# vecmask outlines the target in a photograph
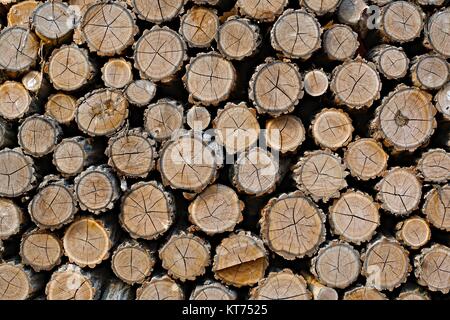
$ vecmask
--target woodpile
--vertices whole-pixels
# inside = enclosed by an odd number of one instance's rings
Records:
[[[257,0],[45,0],[4,1],[0,5],[0,299],[109,300],[189,299],[193,300],[280,299],[310,300],[447,300],[450,289],[450,8],[447,1],[357,0]]]

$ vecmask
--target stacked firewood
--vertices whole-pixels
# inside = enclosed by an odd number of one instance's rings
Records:
[[[0,299],[348,299],[446,299],[450,288],[450,121],[450,6],[446,0],[393,1],[389,0],[148,0],[109,1],[105,0],[33,1],[0,0]]]

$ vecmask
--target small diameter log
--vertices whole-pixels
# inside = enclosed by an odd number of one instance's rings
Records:
[[[344,162],[346,166],[350,171],[350,174],[358,179],[364,180],[364,181],[375,178],[381,175],[387,167],[388,155],[383,149],[380,143],[371,138],[361,138],[356,140],[348,145],[344,155]]]
[[[111,59],[105,63],[101,70],[102,74],[102,79],[106,86],[111,88],[118,89],[122,88],[129,84],[133,79],[132,68],[131,63],[127,61],[123,58],[117,58]]]
[[[8,27],[17,26],[21,26],[28,29],[30,18],[34,10],[40,2],[31,0],[19,2],[11,6],[9,10],[7,15]]]
[[[443,0],[417,0],[417,3],[423,6],[441,6],[443,5],[445,1]]]
[[[386,296],[373,287],[367,286],[359,286],[355,288],[346,292],[345,293],[343,299],[344,300],[388,300]]]
[[[298,10],[288,9],[281,15],[273,25],[270,35],[271,37],[271,44],[274,49],[281,52],[285,56],[289,58],[299,58],[305,60],[309,58],[314,52],[320,48],[321,44],[321,39],[322,30],[320,24],[314,16],[303,10]]]
[[[379,206],[373,200],[371,196],[362,192],[350,190],[344,194],[338,199],[334,201],[333,205],[329,209],[329,220],[332,233],[339,236],[343,240],[359,245],[361,243],[371,239],[380,223]]]
[[[423,249],[420,254],[416,256],[414,260],[415,270],[415,274],[419,284],[427,287],[431,291],[439,291],[446,295],[450,290],[450,248],[440,244],[434,244],[433,246]]]
[[[44,284],[43,280],[41,276],[24,267],[23,265],[13,261],[8,262],[0,262],[0,300],[24,300],[32,298],[43,286]]]
[[[59,268],[53,273],[49,282],[47,283],[45,291],[47,300],[94,300],[98,299],[101,292],[101,283],[98,278],[93,273],[82,270],[81,268],[73,264],[65,264]]]
[[[73,176],[81,173],[83,169],[94,162],[99,156],[100,152],[96,145],[94,145],[92,139],[87,139],[80,136],[63,139],[55,148],[53,154],[53,163],[58,171],[65,177]]]
[[[24,264],[32,267],[34,271],[38,272],[44,270],[48,271],[60,264],[63,253],[63,249],[61,240],[56,235],[44,230],[35,229],[24,234],[20,244],[20,255]]]
[[[30,17],[30,21],[32,28],[39,37],[46,42],[53,43],[58,43],[68,38],[75,27],[76,19],[75,11],[65,2],[47,1],[38,5]]]
[[[300,5],[305,7],[308,11],[312,12],[316,15],[320,16],[325,15],[325,14],[335,12],[341,1],[342,0],[323,0],[319,2],[316,0],[300,0]]]
[[[80,25],[82,38],[87,44],[90,50],[101,56],[111,56],[120,54],[129,46],[133,43],[135,34],[137,33],[138,29],[135,23],[135,18],[133,13],[126,8],[126,5],[119,2],[111,2],[98,2],[93,4],[87,8],[84,14]]]
[[[265,63],[258,66],[249,83],[249,97],[259,113],[267,113],[275,117],[285,113],[291,113],[299,101],[304,96],[302,78],[296,65],[292,63],[275,60],[268,58]]]
[[[282,271],[276,272],[270,272],[267,277],[259,281],[257,286],[250,290],[250,300],[310,300],[312,296],[307,286],[305,279],[300,275],[295,274],[289,269],[283,269]]]
[[[413,61],[410,70],[411,77],[412,83],[416,86],[425,90],[435,90],[440,88],[447,83],[450,78],[450,67],[448,63],[444,58],[439,55],[431,54],[426,54],[424,55],[415,57]]]
[[[199,285],[194,288],[189,299],[192,300],[237,300],[237,294],[226,286],[220,283],[211,281],[206,281],[203,285]]]
[[[154,169],[156,156],[155,143],[152,139],[149,138],[148,133],[144,132],[139,128],[124,131],[109,139],[107,148],[105,152],[109,159],[108,163],[119,175],[129,177],[146,177],[150,171]]]
[[[346,288],[356,281],[359,275],[361,269],[361,265],[359,253],[352,246],[345,242],[336,240],[333,240],[319,250],[318,254],[311,261],[311,273],[313,273],[321,283],[329,287],[342,289]]]
[[[191,134],[176,137],[165,143],[161,149],[158,165],[158,169],[161,174],[163,185],[169,185],[174,189],[180,189],[192,192],[199,192],[215,181],[218,173],[217,171],[218,167],[217,160],[213,149],[209,146],[198,136]]]
[[[425,16],[420,7],[411,2],[403,1],[394,1],[383,7],[380,23],[380,29],[383,35],[390,41],[402,43],[411,41],[420,36],[425,20]]]
[[[34,70],[27,72],[23,77],[21,81],[25,88],[29,91],[38,99],[44,99],[48,97],[50,87],[47,81],[43,75],[43,72]]]
[[[140,79],[130,83],[127,87],[125,91],[125,95],[130,104],[140,107],[147,106],[154,97],[156,93],[156,86],[153,82],[149,80]]]
[[[450,154],[442,149],[431,149],[424,153],[423,153],[416,167],[420,173],[422,178],[426,181],[435,182],[445,182],[450,179]]]
[[[159,256],[162,262],[162,267],[166,269],[169,275],[183,282],[187,280],[195,280],[195,278],[204,274],[205,272],[205,268],[210,265],[210,246],[208,242],[194,235],[182,232],[172,236],[165,245],[163,245],[159,251]]]
[[[19,206],[15,204],[12,200],[4,198],[0,198],[0,240],[5,240],[15,235],[19,232],[22,225],[24,221],[24,215],[22,211]]]
[[[450,83],[448,83],[441,88],[435,96],[434,99],[436,108],[443,116],[445,120],[450,121]]]
[[[258,1],[254,0],[238,0],[236,3],[236,7],[239,8],[240,15],[247,17],[260,21],[265,22],[269,22],[274,21],[276,17],[280,15],[285,7],[289,2],[286,0],[277,0],[273,1],[267,0]]]
[[[306,138],[306,132],[301,119],[293,115],[283,115],[278,117],[267,120],[265,127],[265,137],[267,145],[274,150],[284,153],[292,152],[296,151]]]
[[[450,9],[448,7],[436,12],[428,19],[424,29],[425,39],[425,45],[429,46],[435,51],[448,59],[450,56],[450,44],[447,38],[448,36],[448,20],[450,17]]]
[[[136,300],[184,300],[184,294],[182,290],[178,284],[168,276],[165,275],[161,277],[153,277],[150,281],[144,282],[142,286],[137,289],[136,294]]]
[[[142,78],[149,79],[156,82],[157,81],[167,82],[172,80],[176,72],[180,70],[187,57],[186,52],[186,45],[180,34],[166,27],[154,26],[152,29],[144,31],[143,35],[137,40],[133,46],[134,52],[134,65],[139,71]]]
[[[358,57],[354,60],[347,61],[337,67],[333,71],[333,75],[330,88],[334,95],[336,103],[352,108],[370,107],[374,101],[380,99],[380,91],[382,86],[380,78],[374,64],[366,61]]]
[[[78,200],[79,205],[82,210],[87,210],[95,214],[98,214],[112,209],[115,201],[119,198],[120,192],[120,184],[117,178],[109,167],[103,165],[99,166],[92,166],[87,169],[74,178],[74,186],[75,194]]]
[[[235,85],[236,77],[236,71],[231,62],[227,60],[219,54],[215,52],[209,52],[207,53],[200,53],[195,57],[191,59],[188,65],[186,65],[186,72],[183,78],[184,84],[189,94],[189,101],[193,103],[196,101],[204,105],[216,105],[222,101],[226,100],[229,96]]]
[[[397,233],[396,234],[396,238],[405,245],[413,249],[418,249],[426,244],[430,240],[431,236],[431,231],[428,222],[424,219],[417,216],[414,216],[399,222],[396,226]]]
[[[173,196],[165,190],[160,184],[154,181],[148,182],[139,182],[131,186],[129,190],[123,197],[121,203],[121,212],[119,216],[121,226],[134,238],[142,238],[148,240],[156,239],[168,230],[173,223],[175,212],[175,206]]]
[[[324,95],[327,91],[329,86],[329,82],[327,74],[321,69],[315,69],[305,73],[304,78],[304,88],[307,93],[311,96],[316,97]]]
[[[247,19],[241,18],[238,16],[230,16],[224,23],[220,25],[216,34],[216,39],[217,47],[221,54],[228,59],[242,60],[243,59],[254,54],[260,42],[259,26],[253,24]]]
[[[250,233],[241,230],[239,233],[233,234],[222,240],[216,249],[212,270],[215,274],[215,278],[220,280],[225,283],[238,287],[246,286],[255,284],[264,277],[265,271],[268,265],[268,259],[266,250],[262,241]]]
[[[216,140],[220,145],[224,146],[227,153],[232,154],[239,153],[246,150],[255,144],[259,138],[260,128],[256,115],[256,109],[248,108],[245,102],[243,102],[236,104],[228,102],[223,109],[218,109],[216,117],[213,122],[213,127],[215,130],[216,135],[215,136]]]
[[[180,18],[180,27],[179,31],[190,47],[201,47],[199,48],[209,47],[216,36],[220,23],[216,10],[203,7],[194,6],[194,7],[188,10],[187,13]]]
[[[32,115],[24,120],[24,121],[20,126],[18,130],[18,142],[25,153],[37,157],[41,157],[52,152],[55,147],[61,138],[62,134],[62,130],[56,121],[49,117],[40,115]]]
[[[416,301],[421,300],[430,300],[428,293],[423,291],[418,288],[414,289],[409,289],[402,291],[396,299],[397,300],[412,300]]]
[[[98,136],[111,135],[118,131],[123,125],[128,115],[128,102],[120,90],[99,89],[91,92],[78,100],[76,119],[79,129],[90,136]]]
[[[421,199],[422,191],[422,186],[421,182],[417,177],[415,171],[409,168],[394,167],[384,174],[383,178],[375,187],[378,192],[377,198],[381,203],[383,209],[395,215],[408,215],[417,208]]]
[[[306,194],[311,196],[315,202],[321,200],[327,202],[329,199],[339,197],[341,189],[345,188],[347,185],[345,178],[348,173],[343,165],[340,157],[327,150],[317,150],[312,152],[305,152],[304,157],[300,158],[298,162],[292,167],[293,176],[298,188]]]
[[[228,231],[233,231],[236,225],[242,221],[243,217],[241,212],[244,210],[244,202],[240,201],[235,191],[230,187],[220,184],[215,184],[208,187],[197,196],[190,204],[188,209],[189,213],[189,220],[205,233],[211,235]]]
[[[349,26],[341,24],[335,24],[325,31],[323,37],[323,48],[329,59],[332,60],[345,61],[345,60],[353,58],[359,46],[358,36]]]
[[[159,24],[163,22],[170,21],[183,12],[183,7],[186,1],[184,0],[131,0],[131,4],[134,12],[135,12],[139,19],[145,20],[154,23]]]
[[[361,20],[362,15],[364,11],[368,6],[365,0],[342,0],[339,6],[337,13],[338,20],[342,23],[347,25],[354,26],[358,24]]]
[[[193,130],[199,131],[204,130],[209,126],[211,120],[211,116],[209,112],[205,107],[199,106],[192,106],[188,111],[186,115],[186,121],[189,127]]]
[[[326,286],[322,284],[315,278],[310,274],[306,272],[302,272],[302,274],[306,281],[308,285],[308,288],[312,294],[313,301],[314,300],[338,300],[338,294],[336,290],[332,288]]]
[[[82,15],[92,3],[96,2],[96,0],[69,0],[68,2],[77,13],[77,14]]]
[[[330,149],[334,151],[348,144],[352,139],[352,134],[354,130],[351,119],[348,114],[340,109],[329,108],[324,108],[316,115],[311,124],[311,129],[312,135],[316,144],[321,147]]]
[[[30,112],[33,107],[31,97],[29,93],[26,89],[21,83],[14,81],[4,81],[0,86],[0,116],[8,120],[14,120],[19,119],[26,114]]]
[[[389,45],[383,44],[375,47],[371,49],[368,55],[369,59],[374,62],[376,67],[379,72],[385,76],[388,80],[394,79],[398,79],[402,78],[407,74],[409,65],[409,60],[406,54],[401,47],[396,47]]]
[[[94,67],[90,61],[87,50],[73,44],[71,45],[64,45],[53,51],[45,68],[45,70],[48,74],[49,78],[53,85],[57,90],[72,91],[79,89],[87,83],[93,78],[95,70]]]
[[[407,250],[400,245],[397,241],[383,237],[368,245],[367,249],[361,258],[362,258],[363,264],[361,272],[367,279],[367,285],[371,286],[379,290],[387,290],[391,291],[405,282],[412,268],[409,262],[409,254]]]
[[[144,128],[155,140],[160,142],[176,135],[182,128],[184,123],[183,106],[177,101],[165,98],[163,98],[154,103],[149,105],[144,114]]]
[[[435,227],[446,231],[450,231],[450,185],[449,184],[442,186],[436,186],[430,191],[425,195],[425,201],[422,210],[426,217],[429,222]]]
[[[280,167],[278,161],[271,152],[262,149],[258,147],[254,147],[249,150],[241,153],[238,157],[236,162],[233,167],[231,180],[233,184],[239,192],[252,195],[259,196],[270,193],[275,190],[277,184],[280,180]]]
[[[33,164],[33,160],[29,157],[23,154],[20,148],[11,149],[7,148],[2,149],[4,150],[0,150],[0,196],[7,197],[17,197],[31,190],[34,186],[36,180],[34,167]]]
[[[67,124],[71,122],[75,117],[77,104],[76,99],[72,96],[62,93],[57,93],[49,96],[47,102],[45,105],[45,115],[49,116],[61,124]]]
[[[3,52],[0,56],[0,70],[2,70],[13,73],[20,73],[26,71],[35,64],[38,56],[39,46],[39,41],[37,37],[25,27],[19,26],[4,28],[0,34],[0,52]]]
[[[125,241],[119,245],[112,255],[111,264],[112,269],[115,275],[124,282],[131,285],[138,283],[141,283],[149,276],[153,269],[155,263],[155,259],[149,249],[144,245],[134,240],[132,241]]]
[[[382,138],[387,146],[393,146],[395,150],[400,151],[402,150],[413,151],[419,147],[426,144],[433,133],[436,126],[436,121],[434,117],[436,111],[431,102],[431,96],[424,92],[418,89],[400,85],[386,97],[383,100],[382,104],[377,108],[375,116],[371,126],[374,132],[373,136],[376,138]]]
[[[28,205],[28,211],[33,222],[42,229],[48,229],[52,230],[57,229],[72,221],[76,212],[78,211],[76,204],[76,199],[74,195],[72,187],[63,180],[59,180],[54,176],[48,176],[40,186],[37,192]]]
[[[111,279],[105,286],[102,291],[102,296],[101,294],[100,300],[133,300],[135,296],[135,293],[131,286],[128,285],[122,281],[118,279]]]
[[[320,245],[325,239],[326,232],[325,223],[325,216],[322,211],[315,205],[313,201],[306,197],[300,191],[296,191],[288,194],[283,194],[277,198],[272,198],[262,210],[260,223],[261,229],[261,236],[267,246],[274,252],[288,260],[292,260],[306,256],[311,256],[316,253]]]
[[[109,257],[112,244],[112,238],[114,230],[106,227],[102,220],[98,220],[88,217],[84,217],[76,220],[69,225],[64,234],[63,240],[64,252],[70,262],[76,264],[82,268],[86,267],[93,268]]]

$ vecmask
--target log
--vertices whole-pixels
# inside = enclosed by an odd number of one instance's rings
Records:
[[[300,275],[295,274],[289,269],[284,269],[278,272],[270,272],[267,277],[259,281],[257,286],[250,291],[250,300],[310,300],[312,297],[311,293],[308,289],[305,279]]]
[[[135,12],[139,19],[145,20],[153,23],[158,24],[174,19],[178,15],[182,13],[185,2],[185,0],[166,0],[162,1],[154,0],[130,0],[131,4],[133,8],[133,12]]]
[[[314,16],[303,10],[296,10],[288,9],[280,16],[274,24],[271,31],[271,42],[272,46],[275,50],[279,51],[285,56],[289,58],[299,58],[305,60],[309,58],[317,50],[321,47],[321,43],[320,39],[322,32],[320,24]]]
[[[327,92],[329,84],[328,75],[321,69],[315,69],[305,73],[304,78],[304,86],[305,92],[311,96],[316,97],[324,95]]]
[[[0,263],[0,300],[26,300],[34,297],[44,285],[42,274],[37,274],[26,268],[21,264],[15,261],[5,261]]]
[[[93,3],[97,0],[69,0],[68,2],[72,8],[76,11],[77,15],[82,15],[92,3]]]
[[[168,139],[176,135],[182,128],[185,120],[184,118],[182,105],[177,101],[169,99],[161,99],[156,102],[149,105],[144,114],[144,128],[155,140],[160,142]]]
[[[352,139],[352,134],[354,130],[351,119],[348,114],[339,109],[329,108],[324,108],[315,117],[311,123],[311,130],[315,143],[319,146],[325,149],[327,148],[334,151],[348,144]]]
[[[326,203],[329,199],[339,197],[341,189],[345,188],[347,185],[345,178],[348,173],[343,165],[340,157],[327,150],[319,150],[311,152],[306,151],[303,157],[292,167],[293,177],[299,190],[303,191],[306,195],[310,196],[315,201],[321,200]]]
[[[237,294],[226,286],[222,285],[221,283],[210,281],[206,281],[203,285],[199,285],[194,288],[189,299],[192,300],[237,300]]]
[[[111,266],[114,273],[119,279],[128,284],[131,285],[138,283],[142,283],[151,273],[156,260],[146,244],[133,240],[131,241],[124,241],[119,245],[112,255],[111,260]]]
[[[260,31],[258,26],[250,22],[250,20],[243,18],[239,18],[239,16],[232,16],[219,26],[216,35],[217,48],[223,56],[229,59],[241,60],[254,54],[260,43]]]
[[[183,37],[189,46],[192,47],[204,48],[209,46],[216,36],[220,23],[216,10],[203,7],[194,6],[185,13],[180,19],[180,27],[179,32]]]
[[[5,148],[0,151],[0,176],[3,176],[0,180],[0,196],[5,197],[18,197],[29,191],[34,187],[36,180],[34,165],[33,160],[29,157],[23,154],[22,150],[18,148],[11,149]]]
[[[11,200],[6,198],[0,198],[0,240],[6,240],[14,235],[18,234],[25,220],[25,217],[21,208],[17,205]]]
[[[133,300],[135,295],[135,294],[131,287],[125,283],[120,280],[116,279],[112,279],[106,286],[102,291],[101,300]]]
[[[414,170],[410,168],[393,167],[383,175],[383,178],[375,187],[378,192],[377,198],[381,203],[381,207],[388,212],[397,215],[408,215],[413,211],[418,208],[422,193],[422,185],[420,180],[418,179]]]
[[[383,7],[381,19],[380,23],[381,23],[380,29],[383,35],[388,41],[402,43],[411,41],[420,36],[424,24],[425,16],[420,7],[411,2],[403,1],[394,1]]]
[[[358,36],[349,26],[342,24],[335,24],[325,31],[323,35],[323,48],[329,59],[332,60],[345,61],[345,60],[353,58],[360,44],[358,40]]]
[[[140,79],[130,83],[126,88],[125,95],[129,103],[135,106],[141,107],[149,104],[154,97],[156,93],[156,86],[153,82],[149,80]]]
[[[410,71],[412,83],[416,86],[425,90],[435,90],[440,89],[443,85],[447,83],[450,78],[450,67],[446,60],[439,55],[426,54],[424,55],[418,56],[413,59]]]
[[[176,32],[166,27],[155,26],[151,29],[145,31],[139,40],[137,40],[133,46],[134,54],[134,65],[139,71],[142,78],[148,79],[157,82],[157,81],[168,82],[173,80],[175,73],[181,69],[184,61],[187,57],[186,52],[186,45],[181,36]]]
[[[48,97],[48,101],[45,105],[45,115],[49,116],[61,124],[68,124],[74,120],[76,113],[77,101],[73,96],[62,93],[57,93]]]
[[[20,2],[14,4],[10,7],[7,15],[8,27],[21,26],[27,28],[29,25],[29,21],[30,17],[35,9],[39,3],[38,1],[28,0]]]
[[[359,252],[350,245],[343,241],[333,240],[320,249],[317,255],[311,261],[311,273],[316,276],[319,282],[329,287],[342,289],[346,288],[356,281],[359,275],[361,267]]]
[[[434,98],[435,104],[436,109],[443,115],[444,119],[450,121],[450,93],[449,95],[450,89],[450,84],[446,84],[441,88],[435,96]]]
[[[155,142],[149,138],[148,133],[144,132],[139,128],[131,129],[119,133],[113,137],[109,139],[105,154],[109,157],[108,165],[115,169],[115,170],[120,176],[131,177],[146,177],[150,171],[154,170],[156,154],[155,146]]]
[[[421,300],[430,300],[430,299],[429,295],[418,288],[414,289],[409,289],[402,291],[396,299],[397,300],[416,300],[414,301]]]
[[[32,112],[34,108],[34,103],[29,93],[21,83],[14,81],[6,81],[0,85],[0,115],[4,118],[8,120],[14,120],[22,118],[26,114]],[[1,51],[1,45],[0,48]]]
[[[431,231],[428,222],[424,219],[417,216],[413,216],[400,222],[396,225],[396,230],[398,230],[396,234],[396,238],[403,244],[413,249],[418,249],[422,247],[427,244],[431,237]]]
[[[224,108],[217,111],[217,115],[212,124],[215,131],[215,138],[218,143],[224,147],[226,152],[230,154],[236,154],[244,151],[255,144],[259,138],[260,128],[256,115],[256,109],[248,108],[245,102],[242,102],[238,104],[228,102]]]
[[[411,152],[426,144],[433,133],[436,126],[436,121],[434,117],[436,111],[431,102],[431,96],[424,92],[418,89],[400,85],[393,91],[389,95],[384,98],[381,104],[376,110],[375,117],[371,125],[374,138],[379,139],[383,139],[385,145],[391,146],[398,151],[406,150]]]
[[[338,294],[336,290],[332,288],[325,286],[318,281],[310,274],[306,272],[302,272],[302,276],[304,277],[307,282],[308,286],[308,288],[312,294],[313,301],[314,300],[338,300]]]
[[[153,277],[150,281],[144,282],[142,286],[137,289],[136,294],[136,300],[184,300],[184,294],[181,288],[176,282],[166,275],[165,275],[161,277]]]
[[[206,129],[209,125],[211,120],[211,116],[208,110],[204,107],[195,105],[188,110],[186,116],[186,122],[191,129],[195,131],[201,131]]]
[[[361,20],[362,15],[368,6],[365,0],[342,0],[339,6],[337,13],[338,20],[342,23],[348,25],[352,26],[356,26]]]
[[[112,209],[115,201],[119,198],[120,192],[119,181],[110,168],[104,165],[99,166],[91,166],[74,178],[74,189],[79,205],[82,210],[87,210],[95,214],[98,214]]]
[[[132,68],[131,63],[126,60],[122,58],[116,59],[111,59],[106,62],[103,66],[101,70],[102,74],[102,79],[105,85],[108,87],[116,89],[120,89],[128,85],[133,79]]]
[[[379,290],[389,290],[391,291],[405,282],[412,268],[409,262],[409,252],[399,244],[396,240],[388,238],[381,237],[368,245],[367,249],[361,256],[363,263],[361,273],[367,280],[367,284]]]
[[[276,198],[272,198],[262,210],[260,223],[261,229],[261,237],[265,243],[272,251],[288,260],[314,255],[317,251],[319,247],[325,240],[326,231],[325,224],[325,214],[311,200],[298,191],[287,194],[283,194]]]
[[[309,11],[310,11],[319,16],[325,15],[325,14],[334,12],[337,8],[340,3],[340,0],[328,0],[320,1],[320,3],[314,0],[301,0],[300,3],[303,6]]]
[[[249,83],[249,97],[252,101],[259,114],[266,113],[272,116],[276,117],[282,114],[293,112],[295,106],[303,96],[303,81],[296,65],[291,63],[268,58],[265,62],[257,67]]]
[[[448,184],[442,186],[436,186],[425,195],[425,201],[422,208],[422,212],[426,215],[427,220],[435,227],[446,231],[450,231],[450,216],[447,214],[450,209],[450,185]]]
[[[383,149],[380,143],[371,138],[358,138],[348,145],[345,151],[344,158],[344,163],[349,170],[351,175],[358,179],[366,181],[366,180],[373,179],[381,175],[387,167],[388,155]]]
[[[306,132],[301,119],[293,115],[289,114],[290,115],[282,115],[278,117],[267,120],[266,123],[264,132],[267,145],[272,149],[281,152],[282,154],[295,152],[299,148],[306,138]]]
[[[427,287],[431,291],[439,291],[446,294],[450,291],[450,279],[448,275],[450,267],[450,248],[444,245],[439,244],[435,244],[430,247],[424,249],[414,258],[415,274],[419,284]]]
[[[331,228],[331,232],[344,240],[358,245],[371,239],[380,223],[379,206],[378,204],[374,202],[371,196],[360,191],[349,190],[333,203],[329,210],[329,220]]]
[[[424,44],[443,56],[447,58],[450,57],[450,46],[446,40],[448,35],[446,31],[446,26],[448,19],[450,16],[450,8],[443,8],[443,9],[434,13],[427,21],[424,28]]]
[[[236,225],[240,223],[243,219],[242,212],[244,208],[244,202],[239,200],[238,196],[234,190],[226,185],[218,184],[213,184],[208,187],[197,196],[190,204],[188,208],[189,214],[189,220],[201,230],[208,235],[212,235],[229,231],[233,231]]]
[[[267,252],[261,239],[260,239],[248,232],[240,231],[229,236],[223,239],[217,247],[212,268],[215,278],[225,283],[238,287],[253,285],[263,278],[266,269],[268,265],[268,261]]]
[[[51,118],[46,116],[37,115],[33,115],[28,117],[23,121],[18,130],[18,142],[24,153],[37,157],[41,157],[52,152],[60,140],[62,135],[62,130],[58,123]]]
[[[139,182],[131,186],[128,191],[123,197],[121,203],[121,211],[119,216],[120,224],[129,234],[133,238],[140,238],[148,240],[156,239],[166,232],[173,223],[175,212],[175,206],[173,196],[163,188],[160,184],[155,181]]]
[[[22,259],[22,263],[31,267],[34,271],[38,272],[44,270],[48,271],[60,264],[63,253],[63,249],[61,241],[55,234],[45,230],[34,229],[24,234],[21,241],[20,248],[20,255]]]
[[[369,59],[375,63],[377,70],[389,80],[394,79],[400,79],[407,75],[409,64],[409,59],[403,49],[403,48],[385,44],[382,44],[371,49],[368,55]]]
[[[25,74],[22,78],[22,83],[25,88],[38,100],[42,100],[46,98],[49,94],[50,86],[47,81],[43,75],[43,72],[32,70]]]
[[[372,287],[363,286],[359,286],[355,288],[344,293],[343,300],[387,300],[387,296],[376,289]]]
[[[251,18],[262,22],[273,21],[276,17],[280,15],[288,2],[287,0],[279,0],[273,1],[265,0],[261,1],[249,0],[238,0],[236,3],[236,7],[239,8],[239,11],[242,16]]]
[[[421,177],[426,181],[439,183],[444,182],[450,180],[450,154],[443,149],[431,149],[423,153],[420,159],[417,164],[416,168],[420,173]]]

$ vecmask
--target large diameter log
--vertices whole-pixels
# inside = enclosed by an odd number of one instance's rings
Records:
[[[5,198],[0,198],[0,239],[5,240],[19,233],[20,229],[22,225],[25,220],[22,209],[16,204],[12,200]]]
[[[131,0],[131,5],[138,18],[144,20],[157,24],[172,20],[178,15],[182,13],[184,8],[185,0],[170,0],[166,1],[152,0]]]
[[[382,33],[389,41],[402,43],[411,41],[420,36],[423,26],[426,17],[420,7],[411,2],[405,1],[393,1],[385,6],[382,11],[381,24],[380,29]]]
[[[260,223],[261,227],[261,237],[269,248],[274,252],[286,259],[291,260],[315,254],[319,246],[325,239],[326,231],[325,224],[325,216],[321,210],[308,198],[298,191],[288,194],[283,194],[277,198],[272,198],[262,210]]]
[[[31,97],[29,92],[21,83],[14,81],[4,81],[0,86],[0,115],[4,118],[8,120],[14,120],[22,118],[26,114],[32,112],[34,108],[34,102]]]
[[[237,294],[226,286],[220,283],[211,281],[206,281],[203,285],[199,285],[195,287],[190,296],[189,300],[237,300]]]
[[[258,1],[252,0],[238,0],[236,3],[236,7],[238,7],[240,12],[242,16],[248,17],[260,21],[273,21],[276,17],[280,15],[283,10],[288,3],[288,0],[277,0],[273,1],[267,0]]]
[[[450,66],[444,58],[439,55],[433,54],[427,54],[415,57],[412,62],[410,70],[411,78],[413,84],[418,87],[427,90],[436,90],[440,88],[447,83],[450,78]]]
[[[161,277],[153,277],[150,281],[144,282],[142,286],[137,289],[136,294],[136,300],[184,300],[184,294],[181,288],[176,282],[166,275],[165,275]]]
[[[447,23],[450,16],[450,9],[448,7],[436,12],[428,19],[424,29],[425,39],[425,44],[433,49],[433,50],[447,58],[450,57],[450,45],[448,41],[446,41],[448,36],[448,27]]]
[[[440,244],[435,244],[430,247],[423,249],[420,254],[416,256],[414,260],[415,270],[415,274],[419,284],[427,287],[431,291],[439,291],[446,295],[450,290],[450,248]]]
[[[450,185],[448,184],[442,186],[436,186],[425,195],[425,201],[422,208],[423,213],[425,214],[428,221],[435,227],[442,230],[450,231],[450,214],[448,214],[450,211]]]
[[[40,291],[44,284],[42,275],[33,272],[21,264],[14,261],[7,262],[0,262],[0,300],[24,300],[32,298],[36,293]]]
[[[22,150],[19,148],[12,149],[6,148],[0,151],[0,177],[1,175],[0,184],[0,196],[9,197],[17,197],[29,191],[33,188],[36,181],[35,172],[33,161],[31,158],[23,154]]]
[[[41,157],[53,151],[53,150],[60,140],[62,135],[62,130],[58,123],[50,117],[39,115],[32,115],[24,120],[18,130],[18,142],[24,152],[35,157]]]
[[[424,153],[423,153],[420,159],[417,164],[416,168],[420,173],[421,177],[426,181],[434,182],[438,183],[443,182],[450,180],[450,153],[449,153],[442,149],[431,149]]]

